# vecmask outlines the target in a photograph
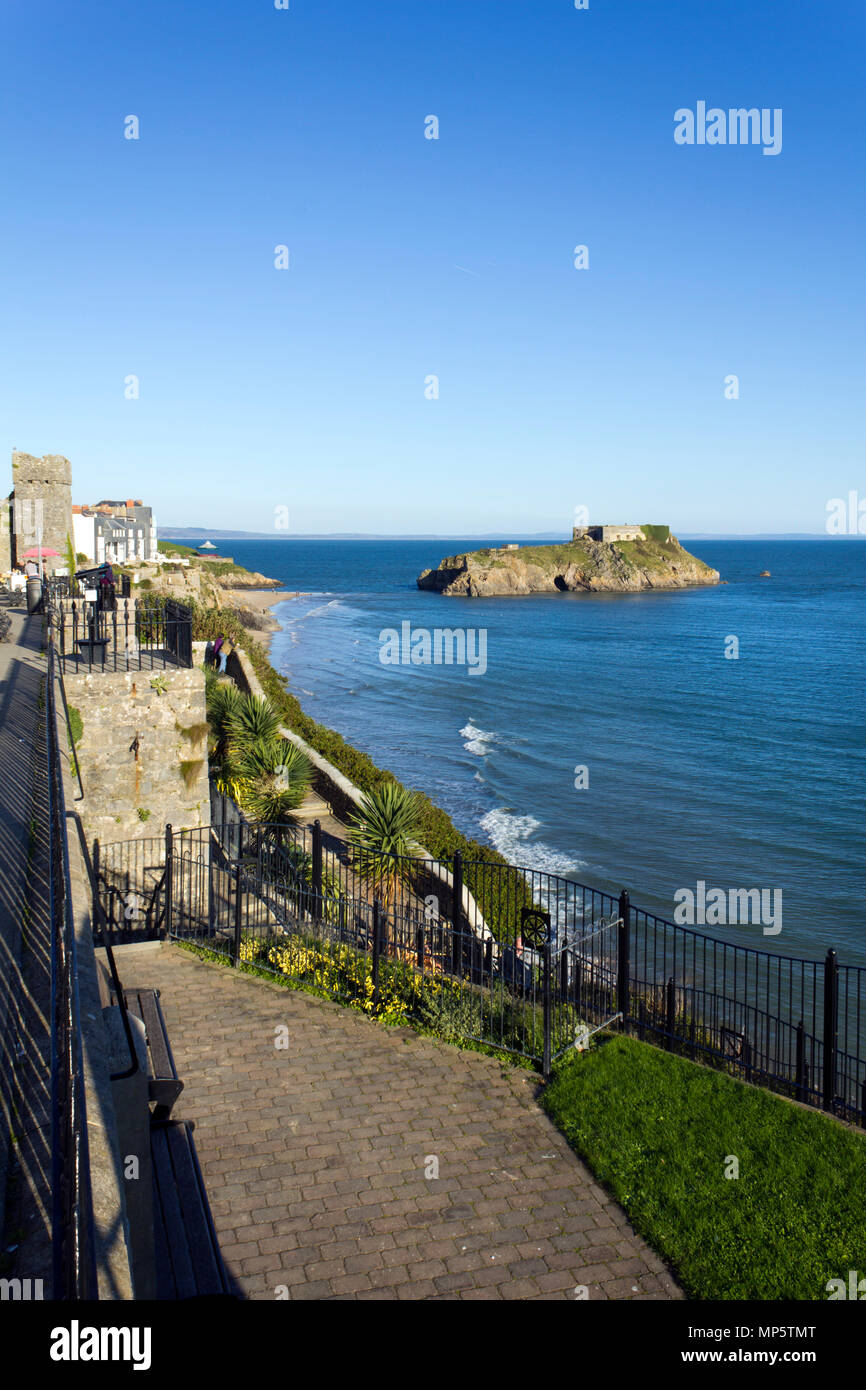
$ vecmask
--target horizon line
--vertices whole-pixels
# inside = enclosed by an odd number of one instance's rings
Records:
[[[318,532],[283,534],[227,530],[216,528],[172,526],[156,528],[158,540],[195,541],[197,537],[213,536],[223,540],[249,541],[254,540],[281,541],[329,539],[346,540],[429,540],[502,539],[512,533],[525,540],[542,539],[554,541],[570,542],[572,538],[554,531],[530,532],[450,532],[420,533],[400,532],[386,533]],[[866,535],[829,534],[825,532],[725,532],[714,533],[672,530],[672,534],[688,540],[756,539],[760,540],[789,539],[866,540]]]

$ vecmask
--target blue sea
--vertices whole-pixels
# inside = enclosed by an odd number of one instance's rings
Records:
[[[834,945],[843,962],[866,965],[866,840],[863,815],[866,780],[866,544],[855,539],[685,541],[686,548],[720,571],[724,584],[712,588],[628,595],[558,595],[478,600],[448,598],[416,589],[416,576],[446,555],[492,543],[462,537],[454,540],[294,540],[227,542],[221,547],[239,562],[305,593],[273,609],[283,628],[272,640],[271,658],[309,713],[447,809],[461,830],[493,845],[514,863],[559,873],[612,892],[627,886],[635,904],[672,919],[679,888],[758,888],[782,891],[782,933],[768,937],[757,923],[706,929],[741,943],[814,959]],[[468,667],[381,664],[380,633],[408,622],[414,630],[461,627],[486,631],[487,672],[471,676]]]

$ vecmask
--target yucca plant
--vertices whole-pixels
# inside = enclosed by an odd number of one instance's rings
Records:
[[[243,700],[242,694],[234,684],[222,683],[208,673],[206,680],[207,721],[209,726],[212,759],[219,765],[223,763],[227,756],[231,737],[230,730],[232,721],[240,710]]]
[[[309,760],[303,752],[287,740],[270,741],[258,739],[244,747],[233,749],[230,758],[230,773],[239,785],[241,805],[253,821],[266,824],[285,824],[295,821],[295,812],[307,796],[312,782],[312,769]]]
[[[401,885],[409,880],[413,855],[412,844],[420,830],[420,809],[417,794],[397,783],[385,783],[382,787],[365,794],[359,807],[350,820],[348,839],[351,847],[353,867],[386,910],[392,904]]]
[[[227,720],[228,739],[231,746],[239,752],[255,744],[267,745],[277,742],[280,738],[281,716],[267,698],[247,694],[240,697],[239,703]]]

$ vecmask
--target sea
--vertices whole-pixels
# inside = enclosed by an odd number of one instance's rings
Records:
[[[834,946],[842,963],[866,965],[866,543],[852,538],[684,541],[685,547],[718,570],[724,582],[714,587],[632,594],[558,594],[473,600],[421,592],[415,578],[443,557],[498,542],[467,537],[451,539],[271,540],[223,542],[222,552],[302,593],[271,610],[282,626],[271,642],[271,658],[307,712],[446,809],[463,832],[493,846],[515,865],[556,873],[613,893],[627,887],[634,904],[673,920],[689,892],[760,888],[777,907],[774,919],[704,927],[710,934],[768,951],[816,959]],[[413,638],[422,630],[466,628],[477,667],[385,661],[406,623]]]

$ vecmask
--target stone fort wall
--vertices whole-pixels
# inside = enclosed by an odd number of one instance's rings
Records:
[[[37,545],[41,531],[42,546],[58,551],[58,559],[45,561],[49,570],[66,564],[67,543],[73,538],[71,491],[71,466],[68,459],[59,455],[33,456],[16,450],[12,456],[12,483],[13,489],[11,563],[20,563],[24,551]],[[0,541],[0,558],[2,558],[2,541]]]

